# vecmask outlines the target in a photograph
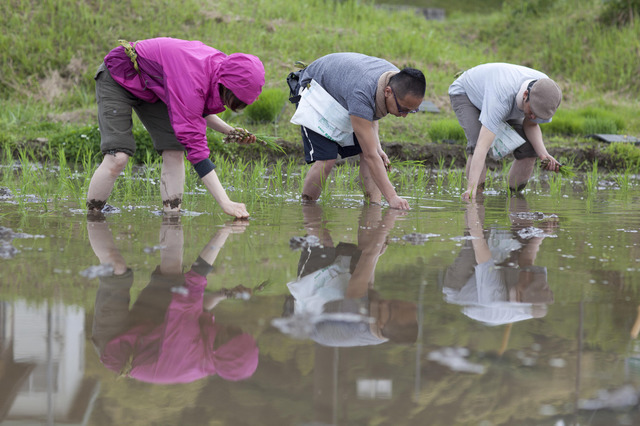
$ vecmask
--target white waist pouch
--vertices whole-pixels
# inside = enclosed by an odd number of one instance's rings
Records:
[[[303,126],[337,143],[342,146],[350,146],[354,145],[353,134],[353,129],[348,111],[327,92],[315,80],[311,80],[310,86],[302,89],[301,96],[297,109],[290,121],[291,123]]]
[[[499,160],[511,153],[526,142],[511,126],[504,122],[502,122],[498,132],[490,149],[490,155],[495,160]]]

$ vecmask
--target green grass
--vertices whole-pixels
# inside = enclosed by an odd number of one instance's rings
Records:
[[[245,52],[260,56],[266,68],[266,84],[263,97],[239,115],[226,112],[220,115],[235,126],[294,142],[299,140],[298,129],[288,122],[294,107],[286,101],[286,77],[298,59],[307,62],[334,51],[356,51],[387,59],[399,67],[412,66],[423,70],[427,78],[427,97],[441,107],[441,114],[422,113],[405,119],[390,117],[380,121],[381,141],[403,141],[419,143],[447,140],[463,141],[464,137],[449,106],[447,90],[455,72],[484,62],[499,61],[517,63],[542,70],[560,83],[565,100],[552,123],[542,126],[545,135],[582,136],[598,132],[640,134],[640,120],[636,119],[638,107],[637,51],[640,47],[640,25],[611,25],[599,19],[606,13],[600,0],[559,0],[505,0],[500,7],[484,7],[483,14],[453,13],[450,9],[445,21],[427,21],[412,11],[380,9],[368,1],[349,0],[341,1],[321,0],[293,3],[280,0],[221,0],[215,3],[150,1],[104,2],[60,0],[10,0],[0,3],[0,13],[5,17],[0,26],[0,143],[9,142],[12,151],[35,139],[50,141],[55,150],[63,145],[69,162],[89,141],[97,155],[95,140],[85,141],[80,137],[88,126],[96,126],[93,75],[102,58],[122,38],[133,40],[161,36],[201,40],[226,53]],[[212,149],[234,157],[237,150],[221,146],[219,135],[209,134]],[[136,161],[145,159],[150,141],[136,125],[140,156]],[[54,150],[44,153],[51,158],[58,158]],[[473,10],[473,5],[463,5],[464,10]],[[531,34],[537,35],[532,47]]]

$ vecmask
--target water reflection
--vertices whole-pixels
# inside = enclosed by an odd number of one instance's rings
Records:
[[[233,324],[218,324],[212,311],[222,301],[250,293],[250,289],[240,286],[215,292],[206,292],[207,276],[213,269],[214,262],[230,235],[244,232],[247,222],[236,222],[222,226],[204,247],[187,272],[183,272],[183,253],[184,237],[180,217],[165,217],[160,228],[159,249],[161,262],[152,273],[147,284],[130,308],[130,294],[134,279],[134,273],[120,252],[107,223],[103,221],[88,221],[87,228],[91,247],[102,265],[111,265],[111,273],[101,274],[95,304],[95,315],[93,323],[92,340],[104,366],[120,375],[151,383],[188,383],[209,376],[217,375],[226,380],[243,380],[253,375],[258,365],[258,348],[253,337]]]
[[[484,221],[484,204],[475,202],[467,204],[465,214],[466,236],[463,247],[452,265],[446,270],[443,287],[446,302],[463,306],[462,311],[466,316],[488,325],[510,324],[527,319],[544,317],[547,313],[547,306],[553,302],[553,294],[548,284],[546,267],[534,264],[544,237],[554,236],[553,231],[558,227],[558,221],[555,215],[548,216],[538,212],[531,212],[525,199],[521,197],[510,198],[509,209],[511,229],[490,226],[485,230]]]
[[[416,304],[408,301],[383,299],[374,288],[375,267],[386,249],[389,232],[393,229],[396,219],[405,214],[399,210],[389,209],[383,213],[381,207],[373,205],[364,207],[359,220],[357,244],[341,242],[335,245],[322,215],[322,208],[316,204],[303,206],[304,223],[307,234],[304,238],[293,239],[292,243],[301,249],[297,278],[286,285],[292,295],[286,297],[282,318],[273,320],[273,324],[285,333],[300,338],[309,338],[324,346],[333,347],[347,347],[376,345],[389,341],[397,343],[411,343],[416,341],[418,329]]]
[[[55,420],[71,424],[75,423],[79,424],[90,411],[92,402],[97,396],[100,384],[94,379],[85,377],[84,349],[85,345],[84,332],[84,310],[78,307],[66,306],[61,303],[29,304],[23,300],[12,302],[0,302],[0,422],[16,422],[22,419],[36,419],[51,425]]]

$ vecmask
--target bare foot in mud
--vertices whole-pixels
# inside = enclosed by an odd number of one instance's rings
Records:
[[[181,211],[182,198],[181,197],[178,197],[167,200],[163,200],[163,212],[166,214],[179,214]]]
[[[93,199],[86,201],[87,208],[89,212],[95,211],[96,212],[102,212],[102,210],[105,206],[106,205],[106,201],[94,199]]]
[[[305,204],[311,204],[315,203],[316,200],[312,198],[312,197],[308,195],[303,193],[301,196],[302,203]]]

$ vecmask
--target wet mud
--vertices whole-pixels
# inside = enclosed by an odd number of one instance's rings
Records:
[[[98,212],[102,211],[106,204],[106,201],[99,200],[95,199],[91,199],[86,202],[87,209],[90,211],[94,211]]]
[[[163,200],[163,205],[164,207],[168,207],[172,209],[177,209],[181,206],[182,202],[182,198],[181,197],[177,197],[167,200]]]

